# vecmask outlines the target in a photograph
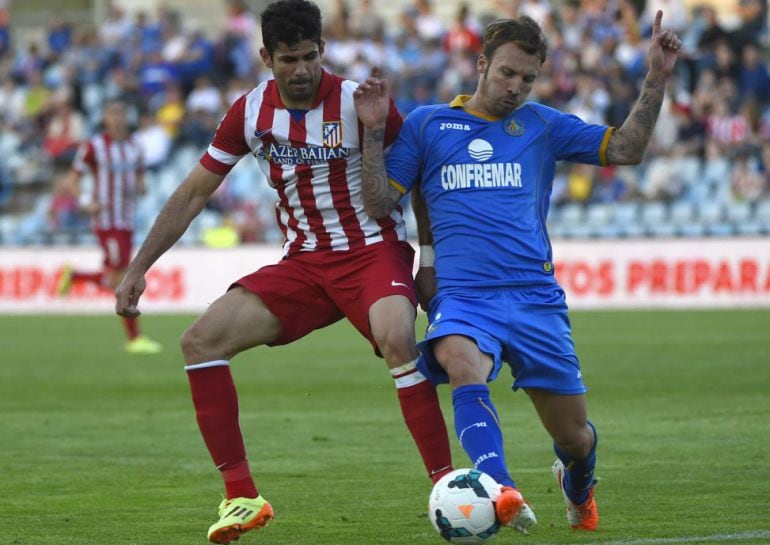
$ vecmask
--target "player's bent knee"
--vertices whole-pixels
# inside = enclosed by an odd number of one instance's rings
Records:
[[[184,358],[187,363],[201,363],[214,358],[222,358],[224,354],[214,354],[215,344],[212,339],[207,336],[205,330],[196,323],[187,329],[182,335],[180,342],[181,348]]]
[[[403,327],[401,325],[394,327],[378,331],[373,331],[373,338],[383,356],[389,364],[400,365],[416,358],[418,354],[416,348],[416,344],[413,327]]]
[[[582,459],[589,455],[594,443],[594,435],[592,430],[587,425],[584,427],[577,427],[573,429],[566,430],[557,437],[553,437],[558,446],[570,455],[578,459]]]

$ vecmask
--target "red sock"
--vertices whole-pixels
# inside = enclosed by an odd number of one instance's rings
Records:
[[[103,272],[99,272],[87,273],[83,272],[73,271],[72,275],[72,279],[73,283],[82,282],[87,282],[96,284],[100,286],[102,285],[103,278],[104,276]]]
[[[444,475],[452,470],[451,453],[446,426],[439,402],[435,387],[421,375],[413,365],[408,364],[398,369],[396,374],[391,371],[396,381],[397,391],[402,412],[405,422],[411,433],[420,453],[431,480],[435,483]]]
[[[227,498],[244,497],[254,498],[258,496],[258,492],[251,476],[246,458],[245,449],[238,419],[238,403],[237,394],[228,365],[222,360],[217,362],[207,362],[213,366],[192,369],[188,365],[187,372],[198,424],[205,443],[216,466],[222,474],[225,484]]]
[[[138,320],[137,318],[133,318],[123,317],[123,322],[126,333],[129,340],[133,340],[139,335]]]

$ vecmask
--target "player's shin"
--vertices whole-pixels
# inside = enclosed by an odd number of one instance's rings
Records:
[[[554,442],[554,451],[565,467],[565,474],[563,484],[565,492],[571,501],[577,505],[582,505],[587,499],[589,494],[589,490],[594,483],[594,473],[596,462],[596,448],[598,441],[598,435],[594,426],[589,420],[587,423],[593,433],[593,444],[589,453],[585,458],[577,459],[571,456]]]
[[[418,448],[430,478],[435,483],[444,475],[452,470],[451,454],[447,431],[435,387],[416,368],[416,360],[389,370],[395,381],[400,405],[405,422]]]
[[[258,492],[253,481],[246,458],[245,449],[239,424],[238,397],[229,367],[229,362],[225,360],[217,360],[198,364],[188,365],[184,368],[187,373],[199,428],[216,467],[220,470],[224,481],[227,499],[239,497],[254,498],[258,496]]]
[[[501,485],[512,487],[516,486],[507,469],[503,448],[503,437],[496,410],[491,401],[488,387],[483,384],[472,384],[457,387],[453,392],[453,400],[455,424],[455,430],[462,446],[467,453],[474,467],[490,475]]]

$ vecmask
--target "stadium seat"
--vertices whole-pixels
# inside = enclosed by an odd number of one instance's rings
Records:
[[[558,221],[561,225],[569,227],[570,226],[577,225],[583,222],[584,218],[584,212],[583,205],[578,203],[568,203],[561,207],[561,211],[558,215]]]
[[[729,236],[733,235],[735,231],[732,224],[725,220],[725,207],[721,201],[707,201],[699,205],[698,212],[698,216],[700,223],[704,226],[706,234],[713,236]]]
[[[667,206],[661,202],[650,202],[643,205],[640,213],[641,223],[647,235],[658,237],[666,237],[673,236],[676,231],[675,226],[669,220]]]

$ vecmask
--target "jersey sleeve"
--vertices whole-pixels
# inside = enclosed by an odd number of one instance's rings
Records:
[[[242,95],[231,107],[222,119],[216,131],[213,139],[207,150],[200,159],[200,164],[209,171],[221,175],[226,175],[237,163],[240,159],[250,151],[245,138],[245,113],[246,95]]]
[[[566,160],[574,162],[604,166],[608,165],[606,154],[608,143],[614,128],[602,125],[594,125],[586,123],[576,116],[569,114],[560,114],[555,120],[554,126],[550,136],[556,160]]]
[[[412,113],[406,118],[396,139],[386,156],[386,171],[391,184],[404,194],[410,191],[420,174],[421,156],[419,133],[419,116]]]

